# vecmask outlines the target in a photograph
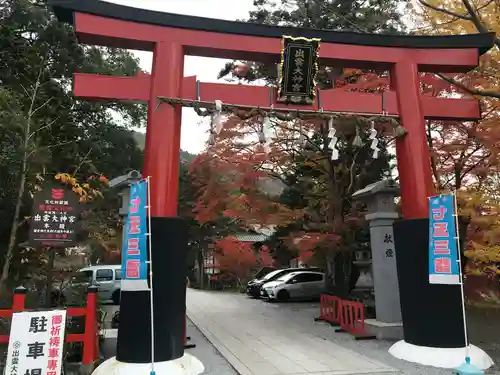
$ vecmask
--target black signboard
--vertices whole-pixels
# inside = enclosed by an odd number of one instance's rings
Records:
[[[278,91],[278,102],[309,105],[314,104],[316,93],[316,83],[315,81],[318,70],[318,62],[319,58],[318,53],[320,39],[295,38],[288,36],[284,36],[282,40],[282,52],[279,72],[280,76]]]
[[[46,185],[43,190],[35,194],[33,205],[33,211],[30,224],[29,241],[30,246],[35,247],[45,246],[56,247],[73,247],[76,243],[76,231],[78,222],[79,210],[79,196],[71,190],[57,185]]]

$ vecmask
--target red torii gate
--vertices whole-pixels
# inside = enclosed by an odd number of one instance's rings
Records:
[[[424,118],[441,119],[474,120],[481,118],[477,101],[469,99],[446,99],[421,96],[417,72],[465,72],[477,67],[479,55],[491,47],[491,34],[435,37],[375,35],[275,27],[170,14],[133,8],[92,0],[54,0],[53,4],[60,19],[74,23],[79,40],[83,43],[150,51],[154,52],[152,73],[150,77],[117,77],[76,75],[74,89],[76,96],[97,99],[139,100],[156,103],[158,97],[182,98],[196,100],[195,78],[183,78],[184,55],[189,55],[258,61],[279,61],[282,34],[321,38],[320,59],[325,65],[358,68],[368,67],[390,70],[392,91],[387,94],[389,114],[398,114],[408,134],[397,141],[397,157],[404,218],[427,217],[427,198],[433,190],[424,122]],[[156,105],[149,106],[144,175],[152,175],[152,198],[157,203],[152,209],[153,216],[175,216],[177,204],[177,180],[180,131],[180,106],[162,105],[156,111]],[[269,107],[269,89],[262,87],[206,83],[201,85],[201,101],[221,100],[226,103]],[[382,112],[382,95],[346,92],[339,90],[327,90],[321,93],[322,109],[330,111],[377,114]],[[319,109],[300,106],[300,109]],[[276,103],[275,108],[283,106]]]
[[[62,21],[74,24],[78,38],[82,43],[149,51],[154,51],[152,74],[133,77],[116,77],[80,74],[75,75],[74,92],[77,97],[95,100],[135,100],[149,103],[145,153],[144,175],[151,176],[151,195],[153,223],[153,236],[158,242],[153,246],[156,254],[162,246],[161,240],[169,242],[162,230],[161,218],[177,216],[178,177],[181,123],[181,105],[157,104],[159,97],[188,99],[209,102],[219,100],[229,104],[266,107],[270,106],[269,88],[239,85],[200,83],[198,91],[196,77],[183,77],[184,56],[189,55],[267,62],[279,62],[282,35],[322,39],[319,54],[322,65],[352,68],[384,69],[390,72],[391,90],[385,95],[388,114],[397,115],[408,134],[397,139],[396,146],[404,218],[409,222],[408,227],[417,228],[411,235],[424,238],[424,242],[407,243],[408,253],[426,254],[426,227],[416,222],[428,216],[428,197],[434,193],[424,119],[471,120],[481,119],[477,100],[434,98],[421,95],[418,72],[460,73],[474,69],[478,64],[479,56],[493,46],[493,34],[452,36],[403,36],[364,34],[260,25],[172,14],[127,7],[96,0],[52,0],[56,15]],[[409,285],[409,278],[427,278],[425,260],[416,265],[413,258],[403,258],[396,248],[398,264],[407,269],[405,282],[400,281],[400,294],[412,294],[414,300],[432,299],[443,318],[436,327],[425,326],[426,319],[405,308],[401,299],[406,341],[422,346],[460,345],[462,338],[455,328],[461,319],[448,319],[451,306],[459,306],[455,289],[449,298],[439,298],[439,290],[450,286],[434,286],[430,289],[421,285]],[[149,315],[140,309],[139,299],[122,293],[122,309],[121,324],[133,325],[135,318],[146,321],[132,333],[131,328],[119,333],[118,358],[123,361],[142,362],[149,355],[147,349],[140,349],[136,343],[147,340]],[[321,104],[324,111],[370,114],[382,114],[382,95],[348,92],[333,89],[321,91]],[[162,307],[172,321],[168,330],[157,346],[170,354],[159,354],[158,360],[174,359],[183,354],[180,346],[172,342],[182,342],[182,315],[176,306],[184,296],[178,293],[180,277],[176,277],[176,286],[167,286],[176,296],[174,301],[165,301],[155,294],[155,304],[172,303]],[[317,104],[309,107],[273,103],[275,108],[318,110]],[[182,268],[182,260],[169,259],[170,263]],[[446,335],[450,332],[456,332],[452,338]],[[433,334],[421,333],[433,329]]]
[[[405,106],[398,105],[397,91],[388,91],[384,95],[345,91],[339,89],[320,90],[321,108],[327,112],[370,114],[381,114],[384,108],[387,115],[399,116],[408,132],[406,136],[397,140],[398,169],[401,183],[401,193],[403,204],[403,217],[408,218],[418,218],[427,216],[427,198],[433,191],[430,169],[427,165],[429,158],[425,130],[424,119],[443,120],[477,120],[481,118],[478,101],[474,99],[456,99],[440,98],[422,95],[416,102],[421,102],[420,108],[410,108],[418,113],[419,117],[404,115]],[[156,202],[163,202],[153,211],[156,216],[175,216],[177,207],[177,182],[173,180],[177,173],[172,161],[177,159],[174,149],[170,154],[170,147],[177,149],[180,145],[180,121],[169,122],[167,116],[149,111],[147,134],[159,132],[158,138],[153,139],[161,145],[147,143],[154,137],[146,135],[145,171],[150,171],[149,175],[156,176],[171,171],[171,179],[167,176],[155,184],[152,195]],[[74,80],[74,96],[90,100],[125,100],[149,103],[166,94],[152,97],[151,91],[154,86],[152,75],[140,74],[134,77],[122,77],[76,73]],[[214,102],[218,100],[227,103],[264,108],[270,108],[270,88],[261,86],[239,85],[216,83],[201,83],[194,76],[181,78],[179,89],[173,97],[204,102]],[[162,148],[161,154],[173,155],[173,160],[153,160],[151,149]],[[172,124],[168,130],[164,124],[162,131],[153,129],[156,116]],[[274,108],[304,109],[304,106],[285,105],[274,101]],[[308,108],[315,111],[319,110],[317,102]],[[172,143],[164,143],[168,137],[172,137]],[[406,78],[402,84],[407,85]]]

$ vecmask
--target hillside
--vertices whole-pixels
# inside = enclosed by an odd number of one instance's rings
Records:
[[[140,132],[133,132],[133,135],[136,141],[138,147],[142,150],[144,150],[145,144],[145,134]],[[180,159],[189,162],[193,161],[196,156],[197,155],[195,155],[183,150],[180,150]]]

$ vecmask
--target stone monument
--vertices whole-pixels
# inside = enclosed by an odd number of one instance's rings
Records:
[[[362,201],[366,203],[368,212],[365,216],[370,228],[370,240],[372,259],[372,271],[374,287],[376,319],[366,319],[365,321],[368,331],[380,339],[401,339],[403,336],[402,323],[396,260],[396,255],[394,247],[393,222],[400,217],[396,210],[395,197],[399,195],[399,186],[393,179],[386,179],[369,185],[353,194],[353,199]]]

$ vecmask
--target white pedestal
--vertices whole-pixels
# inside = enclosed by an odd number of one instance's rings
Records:
[[[374,335],[380,340],[401,340],[403,337],[403,327],[402,323],[389,323],[381,322],[375,319],[365,319],[365,326],[367,331]]]
[[[418,346],[407,343],[402,339],[390,347],[389,353],[395,357],[406,361],[439,368],[445,368],[450,369],[458,367],[465,362],[466,353],[465,348],[438,348]],[[473,365],[482,370],[486,370],[494,364],[488,354],[481,349],[471,344],[469,350],[469,356]]]
[[[200,375],[204,370],[204,366],[200,360],[193,356],[185,352],[184,356],[175,360],[155,363],[155,371],[156,375]],[[103,363],[94,371],[92,375],[149,375],[151,370],[151,364],[137,364],[118,362],[114,356]]]

